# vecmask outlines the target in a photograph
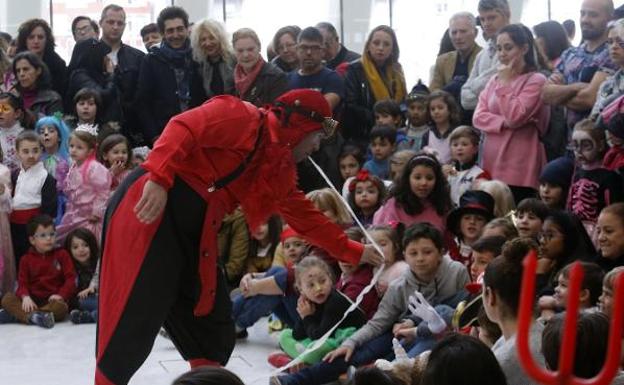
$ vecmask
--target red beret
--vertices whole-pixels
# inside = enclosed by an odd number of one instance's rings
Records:
[[[281,242],[283,242],[288,238],[294,237],[298,237],[301,238],[300,234],[299,234],[289,226],[282,231],[280,238]]]

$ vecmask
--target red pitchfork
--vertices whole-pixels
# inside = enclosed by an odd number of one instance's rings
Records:
[[[531,251],[525,258],[523,262],[524,268],[518,318],[517,347],[520,361],[529,376],[538,382],[545,385],[609,385],[618,372],[619,368],[624,316],[624,273],[620,273],[616,278],[615,285],[614,307],[612,311],[608,347],[605,365],[595,378],[587,379],[579,378],[573,375],[573,365],[576,346],[576,340],[578,312],[580,299],[579,295],[584,273],[582,266],[578,262],[573,265],[570,272],[567,309],[564,324],[563,339],[559,359],[559,371],[550,371],[536,364],[531,354],[529,346],[529,332],[533,313],[537,260],[536,251]]]

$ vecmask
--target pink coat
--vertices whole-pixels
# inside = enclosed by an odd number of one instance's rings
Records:
[[[420,213],[412,216],[406,213],[402,208],[397,206],[395,198],[389,198],[382,207],[380,207],[374,215],[373,221],[373,225],[386,225],[395,222],[403,223],[407,227],[413,224],[423,222],[428,222],[438,229],[444,234],[445,229],[445,217],[439,215],[436,211],[434,206],[429,202],[425,202],[424,206],[424,210]]]
[[[545,76],[536,72],[531,72],[517,77],[507,84],[502,84],[496,75],[491,79],[479,96],[479,101],[473,117],[473,125],[485,133],[482,158],[483,168],[489,171],[493,179],[501,180],[510,185],[537,188],[539,175],[543,166],[546,162],[545,151],[539,137],[546,132],[550,117],[550,109],[542,100],[541,96],[542,88],[546,80]]]

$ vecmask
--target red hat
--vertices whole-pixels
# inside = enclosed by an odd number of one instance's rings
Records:
[[[281,142],[294,146],[300,142],[308,133],[324,129],[327,136],[331,136],[336,127],[337,123],[331,119],[332,111],[330,106],[321,92],[310,89],[296,89],[285,93],[276,99],[271,110],[277,115],[281,122],[281,126],[279,130],[279,138]]]
[[[295,237],[301,237],[298,233],[289,226],[282,231],[282,232],[280,236],[280,241],[283,242],[288,238]]]

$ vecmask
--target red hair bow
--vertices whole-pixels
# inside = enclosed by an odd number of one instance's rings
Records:
[[[368,170],[366,169],[360,169],[356,175],[351,181],[349,185],[349,191],[351,192],[355,190],[355,187],[357,183],[358,182],[370,180],[370,176],[371,176]]]

